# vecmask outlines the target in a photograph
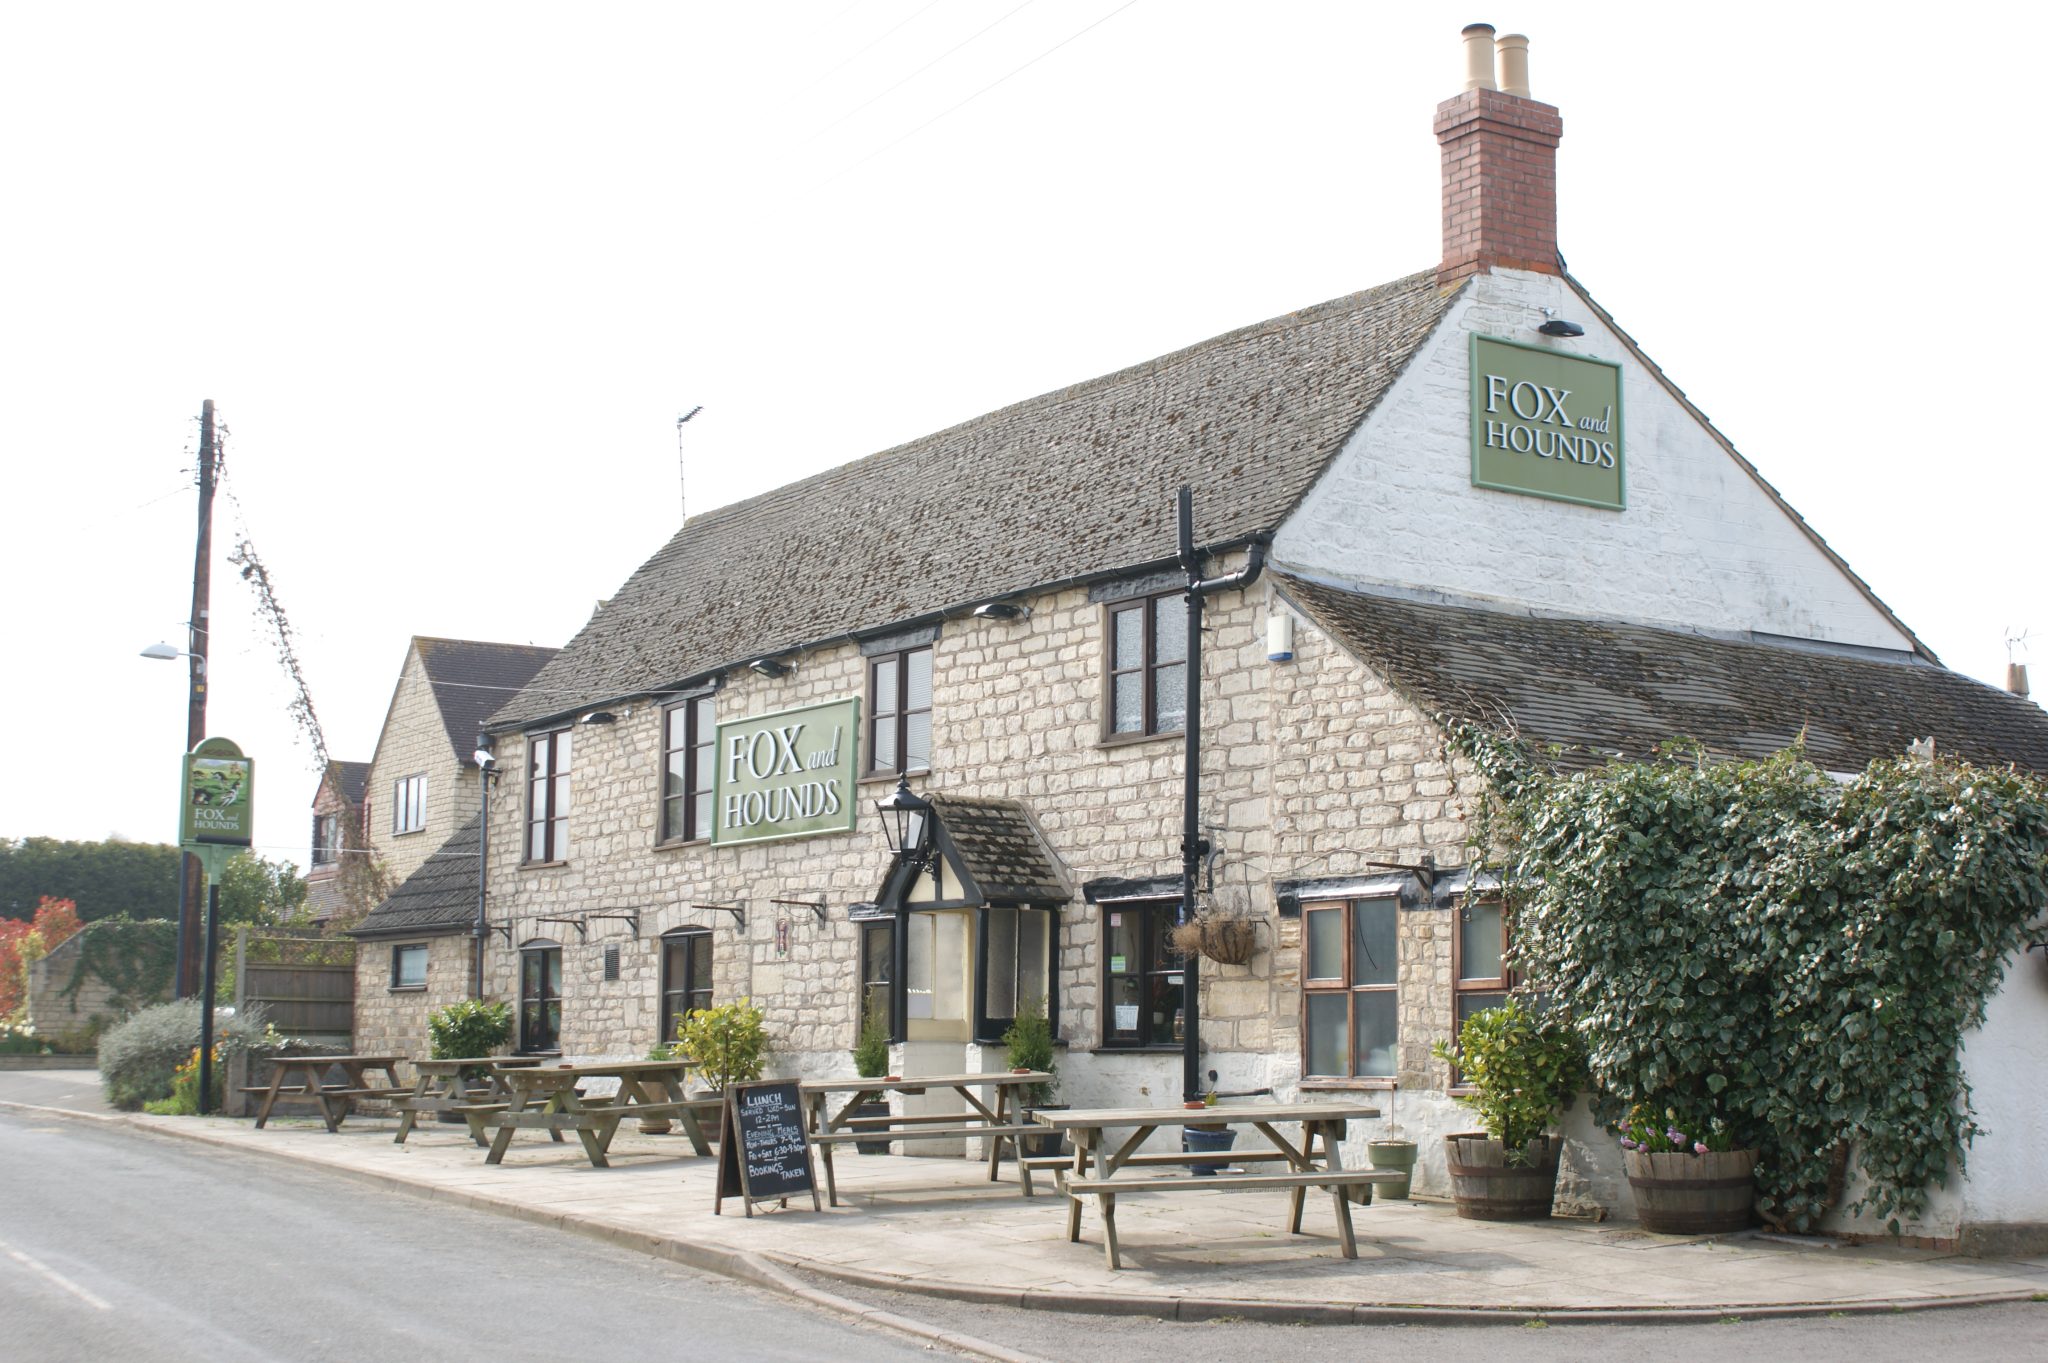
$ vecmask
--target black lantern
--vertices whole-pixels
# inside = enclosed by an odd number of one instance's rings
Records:
[[[905,777],[899,777],[898,787],[887,797],[874,802],[881,817],[884,836],[894,854],[899,858],[916,859],[925,851],[931,805],[910,790]]]

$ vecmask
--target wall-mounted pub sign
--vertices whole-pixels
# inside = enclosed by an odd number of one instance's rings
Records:
[[[1625,506],[1625,467],[1620,364],[1475,334],[1471,339],[1472,479],[1474,486],[1618,510]]]
[[[236,744],[226,738],[207,738],[183,758],[180,842],[187,845],[208,845],[246,848],[252,844],[254,803],[253,759],[245,756]]]
[[[717,728],[712,844],[725,845],[849,831],[855,826],[859,700],[848,698],[720,724]]]

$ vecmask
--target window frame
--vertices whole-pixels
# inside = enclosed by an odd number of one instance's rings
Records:
[[[535,939],[522,945],[519,952],[519,970],[517,984],[517,1053],[523,1055],[557,1055],[561,1054],[562,986],[562,944],[546,939]],[[532,1046],[533,1031],[529,1021],[530,1009],[536,1004],[544,1008],[550,1001],[555,1007],[553,1036],[544,1038],[552,1044],[544,1046]],[[541,989],[535,994],[528,993],[527,958],[539,956],[542,962]],[[546,990],[551,982],[553,986],[552,995]]]
[[[1303,902],[1301,907],[1302,935],[1300,977],[1300,1017],[1302,1083],[1303,1087],[1395,1087],[1399,1081],[1401,1040],[1400,1027],[1401,904],[1397,893]],[[1353,952],[1357,929],[1355,914],[1360,904],[1390,904],[1394,917],[1394,956],[1391,982],[1358,984]],[[1391,1043],[1392,1074],[1361,1074],[1357,1040],[1359,994],[1390,993],[1394,1002],[1394,1031]],[[1335,1075],[1316,1072],[1310,1065],[1311,1031],[1309,1013],[1310,1000],[1341,994],[1346,999],[1345,1046],[1349,1074]],[[1340,913],[1341,937],[1341,974],[1334,976],[1310,976],[1310,939],[1312,915]]]
[[[428,986],[428,968],[430,961],[430,944],[422,942],[395,943],[392,948],[389,988],[392,992],[423,992]],[[404,979],[402,965],[408,954],[418,952],[418,958],[420,965],[418,982],[410,983]]]
[[[539,866],[560,864],[567,861],[569,814],[558,812],[557,783],[573,780],[574,743],[571,728],[565,726],[527,736],[525,793],[526,811],[523,825],[522,866]],[[569,764],[558,766],[561,749],[565,743],[569,749]],[[546,776],[538,775],[542,752],[547,754]],[[541,831],[541,855],[536,856],[535,834],[538,827]],[[536,800],[536,787],[545,788],[545,800]]]
[[[1180,898],[1151,897],[1142,899],[1102,901],[1096,906],[1105,916],[1098,932],[1102,942],[1101,967],[1102,1028],[1099,1049],[1132,1052],[1179,1050],[1183,1043],[1175,1037],[1173,1024],[1166,1024],[1164,1037],[1152,1037],[1143,982],[1152,976],[1184,975],[1185,964],[1179,969],[1150,969],[1152,961],[1170,961],[1170,950],[1164,940],[1176,925],[1181,907]],[[1107,914],[1138,912],[1144,916],[1138,927],[1139,945],[1138,968],[1112,971],[1110,950],[1112,929]],[[1120,1038],[1114,1025],[1115,981],[1120,978],[1139,979],[1139,1025],[1137,1039]]]
[[[658,783],[658,845],[673,845],[707,840],[713,835],[708,820],[715,817],[715,805],[711,803],[716,777],[716,691],[709,691],[679,699],[663,708]],[[668,791],[671,763],[681,753],[683,762],[683,790],[677,795]],[[705,798],[710,815],[702,827],[698,821],[697,798]],[[679,802],[682,828],[673,827],[670,803]],[[680,715],[684,731],[681,743],[676,741],[675,726]]]
[[[1106,742],[1130,742],[1185,732],[1186,696],[1184,692],[1181,723],[1172,727],[1161,727],[1158,711],[1158,675],[1164,669],[1179,668],[1187,675],[1189,662],[1184,645],[1179,658],[1161,662],[1157,652],[1158,606],[1162,600],[1180,600],[1186,609],[1186,589],[1172,589],[1105,603],[1102,739]],[[1116,698],[1118,678],[1135,675],[1142,677],[1142,715],[1140,728],[1125,731],[1117,728]],[[1136,667],[1118,668],[1116,652],[1118,617],[1132,613],[1140,615],[1140,661]],[[1187,676],[1187,686],[1194,685],[1193,677]]]
[[[710,1007],[715,996],[715,947],[711,929],[698,927],[685,927],[664,932],[660,938],[659,1025],[657,1044],[668,1045],[676,1040],[676,1024],[690,1011],[699,1007]],[[685,985],[677,988],[671,966],[671,948],[682,948]],[[688,983],[696,978],[700,952],[707,982],[701,990]],[[681,998],[680,1009],[671,1002]],[[702,1002],[694,1001],[701,994]]]
[[[1499,993],[1503,1002],[1518,982],[1517,974],[1508,964],[1513,925],[1505,901],[1495,894],[1484,894],[1476,898],[1462,897],[1453,906],[1452,957],[1452,997],[1449,1024],[1454,1045],[1465,1019],[1460,1007],[1467,997]],[[1501,975],[1468,979],[1464,977],[1465,927],[1470,908],[1484,906],[1499,907]],[[1450,1069],[1448,1089],[1455,1092],[1470,1092],[1471,1088],[1453,1063]]]
[[[392,821],[393,836],[424,832],[426,824],[427,773],[421,772],[397,778],[394,782]]]
[[[894,916],[862,919],[857,922],[859,947],[856,1032],[865,1027],[869,1009],[878,990],[884,1002],[883,1019],[893,1042],[902,1040],[902,1020],[895,987],[897,920]]]
[[[974,916],[973,1002],[970,1023],[970,1039],[981,1045],[1001,1044],[1001,1038],[1015,1022],[1015,1011],[1025,958],[1018,946],[1026,923],[1044,928],[1044,1005],[1047,1016],[1057,1030],[1057,981],[1059,938],[1059,914],[1045,906],[1017,903],[997,903],[978,906]],[[1012,1011],[1007,1016],[989,1012],[993,935],[991,920],[994,912],[1014,913],[1011,966]],[[1026,914],[1043,914],[1043,921],[1022,917]]]
[[[322,814],[316,813],[313,817],[312,840],[309,869],[316,869],[331,866],[338,862],[340,853],[340,815],[332,813]]]
[[[923,765],[910,767],[908,746],[909,718],[919,713],[928,717],[927,744],[932,743],[931,718],[935,712],[936,676],[933,644],[927,643],[871,655],[865,659],[865,680],[867,701],[861,723],[864,753],[862,778],[885,778],[927,773],[930,769],[930,751]],[[910,661],[919,654],[925,655],[928,672],[928,695],[924,707],[910,707]],[[896,706],[885,713],[876,703],[877,675],[885,665],[895,668]],[[884,764],[876,734],[878,723],[884,719],[893,720],[895,735],[889,762]]]

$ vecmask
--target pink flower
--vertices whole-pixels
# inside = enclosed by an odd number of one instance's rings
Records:
[[[1703,1142],[1695,1142],[1693,1149],[1695,1154],[1699,1155],[1703,1155],[1708,1152],[1708,1146]]]

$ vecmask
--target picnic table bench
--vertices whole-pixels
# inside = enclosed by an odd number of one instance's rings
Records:
[[[1312,1187],[1330,1190],[1343,1257],[1357,1257],[1348,1194],[1352,1189],[1399,1179],[1400,1172],[1343,1168],[1341,1146],[1347,1120],[1377,1118],[1378,1109],[1361,1105],[1298,1103],[1175,1109],[1151,1108],[1042,1111],[1032,1114],[1036,1122],[1071,1137],[1075,1153],[1060,1160],[1059,1189],[1068,1199],[1068,1241],[1079,1242],[1083,1198],[1095,1197],[1102,1217],[1106,1258],[1112,1270],[1121,1268],[1115,1213],[1118,1196],[1173,1191],[1226,1191],[1250,1189],[1288,1189],[1291,1194],[1287,1229],[1299,1235],[1307,1190]],[[1227,1152],[1139,1153],[1139,1148],[1160,1127],[1186,1124],[1252,1126],[1270,1141],[1269,1148]],[[1205,1166],[1280,1161],[1289,1165],[1288,1173],[1217,1173],[1160,1177],[1118,1176],[1121,1169],[1167,1165]],[[1296,1122],[1303,1128],[1298,1147],[1275,1128]],[[1107,1133],[1124,1128],[1131,1133],[1112,1149]]]
[[[502,1110],[480,1115],[485,1125],[496,1128],[485,1162],[500,1165],[517,1129],[546,1129],[558,1142],[566,1131],[575,1131],[593,1168],[609,1168],[607,1153],[620,1122],[629,1117],[672,1116],[679,1119],[698,1156],[711,1152],[698,1115],[716,1115],[724,1101],[718,1096],[690,1098],[683,1093],[683,1077],[693,1062],[682,1060],[643,1061],[526,1067],[493,1066],[509,1093]],[[616,1078],[619,1089],[611,1095],[587,1095],[578,1091],[578,1082],[595,1078]]]
[[[541,1064],[539,1057],[473,1057],[456,1059],[428,1059],[414,1062],[415,1084],[406,1096],[392,1100],[402,1117],[394,1141],[403,1145],[421,1113],[452,1113],[464,1118],[473,1141],[480,1146],[488,1144],[482,1118],[508,1108],[511,1094],[495,1068],[531,1068]]]
[[[246,1087],[245,1092],[264,1095],[253,1125],[262,1130],[278,1102],[309,1102],[317,1105],[329,1133],[336,1133],[359,1099],[400,1098],[411,1093],[397,1078],[396,1066],[406,1057],[395,1055],[311,1055],[271,1057],[273,1072],[269,1085]],[[338,1085],[325,1084],[324,1075],[338,1066],[347,1081]],[[366,1070],[382,1070],[387,1083],[372,1087],[365,1078]]]
[[[1000,1157],[1006,1143],[1019,1157],[1020,1182],[1026,1197],[1031,1193],[1031,1170],[1022,1159],[1018,1139],[1038,1129],[1013,1112],[1013,1095],[1023,1088],[1052,1081],[1050,1073],[1027,1071],[929,1076],[804,1081],[799,1085],[808,1107],[809,1138],[824,1158],[829,1205],[837,1207],[833,1147],[851,1141],[901,1141],[946,1139],[975,1136],[985,1138],[989,1182],[997,1181]],[[894,1093],[919,1096],[931,1089],[951,1089],[964,1103],[962,1111],[865,1117],[855,1115],[862,1105]],[[849,1095],[834,1114],[828,1116],[828,1100],[832,1094]],[[976,1096],[974,1090],[994,1088],[993,1105]]]

